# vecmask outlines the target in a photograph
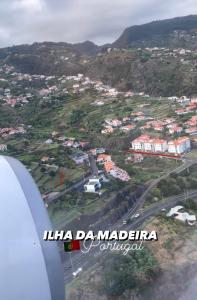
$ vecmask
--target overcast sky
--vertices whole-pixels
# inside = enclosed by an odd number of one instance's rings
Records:
[[[162,19],[191,14],[197,14],[197,9],[196,0],[0,0],[0,47],[9,46],[14,44],[31,43],[37,41],[54,41],[77,42],[81,42],[86,40],[90,40],[98,44],[102,44],[111,42],[118,38],[124,29],[132,25],[141,24],[154,20]]]

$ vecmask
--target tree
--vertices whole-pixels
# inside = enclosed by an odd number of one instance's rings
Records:
[[[130,252],[126,255],[117,254],[113,254],[107,257],[107,264],[104,260],[103,265],[103,271],[101,281],[99,286],[99,290],[100,294],[105,295],[109,297],[118,297],[122,295],[125,291],[133,289],[142,287],[144,283],[150,281],[157,273],[159,269],[157,262],[151,253],[146,247],[142,251],[138,251]]]
[[[49,173],[50,178],[51,177],[54,177],[55,175],[56,174],[54,170],[51,170]]]
[[[82,110],[76,109],[74,109],[71,114],[69,123],[71,124],[69,125],[74,125],[79,124],[81,120],[85,114]]]

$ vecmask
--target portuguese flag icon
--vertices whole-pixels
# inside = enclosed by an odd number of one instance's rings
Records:
[[[80,242],[77,240],[72,240],[68,242],[64,242],[64,251],[67,252],[76,250],[80,250]]]

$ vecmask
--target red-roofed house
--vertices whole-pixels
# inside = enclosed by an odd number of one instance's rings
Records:
[[[106,154],[102,153],[104,154],[99,154],[97,157],[97,162],[99,163],[103,163],[111,161],[111,156],[107,154]]]
[[[197,97],[191,99],[191,103],[197,103]]]

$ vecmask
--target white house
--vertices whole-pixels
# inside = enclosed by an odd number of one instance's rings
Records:
[[[52,139],[48,139],[43,143],[48,144],[52,144],[53,142],[53,140]]]
[[[101,184],[102,180],[101,178],[92,178],[90,179],[89,179],[88,183],[84,185],[84,188],[85,192],[95,193],[101,188]]]
[[[169,212],[165,215],[169,217],[174,217],[174,218],[190,225],[195,225],[196,221],[196,216],[194,215],[190,215],[189,213],[185,212],[180,212],[181,209],[183,209],[183,206],[178,206],[171,208]]]
[[[7,151],[7,145],[3,144],[0,144],[0,151]]]

